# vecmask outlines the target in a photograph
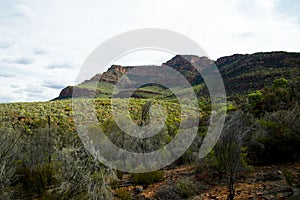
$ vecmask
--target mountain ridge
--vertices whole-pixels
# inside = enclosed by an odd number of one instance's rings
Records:
[[[168,66],[180,72],[193,86],[204,85],[203,89],[197,93],[198,95],[207,94],[207,88],[206,88],[202,77],[194,66],[205,68],[215,64],[219,70],[222,76],[226,90],[228,95],[246,93],[255,90],[262,89],[265,85],[270,85],[275,78],[284,77],[289,79],[296,75],[299,75],[300,57],[300,53],[279,51],[274,51],[272,52],[260,52],[252,54],[235,54],[218,58],[216,61],[210,59],[206,57],[201,57],[194,55],[177,55],[172,58],[161,65],[161,67]],[[120,79],[123,75],[132,69],[139,67],[140,74],[136,75],[142,77],[154,75],[146,69],[153,65],[131,66],[112,65],[107,71],[102,74],[97,74],[89,80],[86,80],[77,86],[85,97],[87,94],[91,96],[110,96],[114,86]],[[71,98],[72,96],[74,86],[68,86],[63,89],[58,97],[53,100]],[[146,96],[135,95],[136,98],[142,98]],[[98,85],[97,90],[91,89],[95,87],[94,83]],[[145,93],[149,94],[149,90]]]

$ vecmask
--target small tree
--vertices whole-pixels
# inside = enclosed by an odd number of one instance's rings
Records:
[[[148,124],[150,122],[149,115],[150,109],[153,103],[151,102],[153,101],[147,101],[143,107],[142,108],[142,114],[141,119],[139,124],[140,126],[144,126]]]
[[[215,149],[216,155],[221,165],[228,176],[229,181],[228,182],[228,188],[229,192],[228,199],[232,200],[234,199],[235,189],[234,184],[237,178],[238,173],[245,163],[244,160],[245,155],[243,153],[243,144],[248,132],[251,130],[251,125],[249,126],[247,117],[240,111],[238,111],[233,114],[229,115],[224,127],[223,132],[218,144]]]

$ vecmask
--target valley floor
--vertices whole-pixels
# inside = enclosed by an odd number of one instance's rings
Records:
[[[236,194],[234,199],[267,199],[300,199],[300,162],[281,165],[259,166],[254,166],[247,172],[241,173],[235,185]],[[210,175],[206,172],[198,173],[196,167],[190,165],[186,165],[165,171],[165,180],[161,182],[144,187],[142,191],[137,194],[136,189],[142,186],[134,186],[130,185],[123,188],[132,195],[133,199],[140,200],[138,199],[144,200],[183,199],[178,193],[176,189],[176,181],[185,177],[191,180],[197,189],[194,191],[192,196],[186,199],[202,199],[206,200],[211,199],[218,199],[223,200],[227,199],[227,193],[226,178],[221,178],[217,175]],[[121,182],[128,183],[128,177],[125,176]]]

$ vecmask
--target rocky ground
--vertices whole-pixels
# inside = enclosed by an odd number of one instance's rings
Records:
[[[132,195],[132,199],[140,200],[186,199],[202,199],[206,200],[211,199],[227,199],[226,177],[221,178],[217,175],[208,174],[206,171],[199,172],[196,167],[190,166],[183,166],[173,169],[165,170],[165,179],[161,182],[147,186],[132,186],[126,177],[122,181],[130,184],[122,188]],[[291,163],[291,164],[264,166],[258,166],[252,167],[246,172],[241,173],[236,183],[236,190],[235,199],[258,199],[256,200],[264,199],[268,200],[275,199],[300,199],[300,163]],[[181,195],[176,186],[178,180],[183,178],[188,178],[192,184],[188,189],[192,189],[192,194],[185,198]]]

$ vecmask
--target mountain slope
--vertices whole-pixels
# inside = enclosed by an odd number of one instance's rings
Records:
[[[230,56],[222,57],[214,61],[206,57],[200,57],[192,55],[176,56],[162,65],[162,69],[166,65],[180,72],[194,87],[197,94],[208,94],[203,79],[196,69],[193,64],[202,68],[207,68],[213,64],[217,66],[222,76],[226,90],[228,95],[246,93],[250,91],[261,89],[265,86],[270,85],[277,77],[283,77],[290,79],[296,76],[300,76],[299,70],[300,66],[300,53],[278,52],[266,52],[266,53],[244,54],[235,54]],[[89,80],[87,80],[77,86],[84,95],[88,95],[100,97],[107,97],[111,96],[112,91],[115,85],[125,73],[137,67],[139,67],[138,73],[133,76],[128,76],[128,82],[134,84],[134,78],[142,79],[158,75],[154,72],[148,69],[153,66],[126,66],[114,65],[102,74],[97,74]],[[136,98],[159,98],[172,97],[172,93],[168,89],[154,85],[149,84],[144,87],[137,89],[133,95]],[[61,91],[60,95],[56,99],[72,98],[73,88],[75,86],[68,86]],[[97,85],[97,90],[93,92],[93,88]],[[120,92],[120,97],[124,96]]]

